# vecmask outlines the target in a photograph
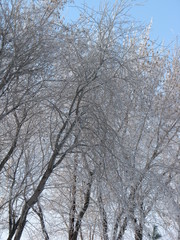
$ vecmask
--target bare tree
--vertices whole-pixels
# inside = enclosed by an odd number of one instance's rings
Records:
[[[157,51],[149,37],[150,26],[144,29],[132,26],[130,19],[126,15],[126,11],[129,7],[129,1],[122,1],[108,9],[107,5],[97,13],[84,9],[78,21],[65,26],[59,18],[59,12],[66,2],[50,1],[39,1],[35,2],[13,1],[7,5],[5,0],[0,5],[1,16],[0,43],[0,127],[0,178],[4,184],[0,185],[3,194],[0,198],[0,210],[3,227],[9,230],[7,239],[21,240],[25,229],[30,231],[33,236],[32,226],[41,229],[42,239],[49,239],[60,232],[71,240],[87,238],[93,239],[116,240],[122,239],[128,231],[133,231],[135,240],[142,240],[147,234],[148,224],[151,224],[151,217],[158,215],[166,216],[158,219],[172,219],[179,228],[179,215],[175,214],[171,216],[165,209],[167,199],[172,203],[172,209],[178,209],[179,194],[177,186],[179,174],[178,156],[179,152],[179,129],[178,92],[179,70],[178,50],[171,60],[163,49]],[[159,208],[160,202],[165,208]],[[50,215],[52,210],[55,216]]]

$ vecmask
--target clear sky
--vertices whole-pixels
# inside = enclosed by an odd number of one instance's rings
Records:
[[[131,15],[137,20],[145,24],[150,22],[151,18],[153,22],[151,32],[151,37],[156,40],[160,43],[160,42],[164,41],[165,45],[167,45],[174,40],[174,44],[177,40],[180,45],[180,0],[139,0],[134,3],[143,3],[143,5],[133,7],[131,11]],[[74,0],[74,5],[80,6],[84,3],[92,8],[98,9],[99,5],[104,3],[102,0]],[[76,16],[75,9],[70,7],[70,3],[68,8],[66,8],[65,17],[72,18],[72,19]],[[105,1],[108,2],[113,3],[113,0]]]

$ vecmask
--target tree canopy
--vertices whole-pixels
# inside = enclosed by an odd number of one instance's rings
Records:
[[[61,18],[66,1],[38,0],[34,1],[16,0],[8,1],[2,0],[0,4],[0,238],[10,240],[31,239],[67,239],[112,240],[133,239],[137,240],[148,239],[154,225],[153,240],[156,235],[180,240],[180,193],[179,124],[180,116],[179,107],[180,53],[178,45],[172,53],[163,46],[158,46],[149,36],[151,25],[143,27],[133,22],[127,11],[131,5],[131,1],[120,1],[110,6],[106,5],[97,12],[84,7],[77,21],[68,23]]]

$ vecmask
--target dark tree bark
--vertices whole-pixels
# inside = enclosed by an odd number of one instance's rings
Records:
[[[75,224],[74,231],[71,235],[71,237],[69,234],[69,240],[77,240],[78,234],[81,227],[82,220],[88,208],[90,201],[91,188],[93,180],[93,174],[94,173],[90,172],[90,177],[89,181],[87,185],[87,191],[86,191],[84,204],[77,217],[77,220]]]
[[[75,156],[74,163],[73,181],[72,192],[72,202],[70,211],[69,226],[69,239],[73,239],[74,230],[75,226],[75,220],[76,204],[76,192],[77,176],[77,156]]]
[[[100,211],[102,218],[103,235],[103,239],[106,240],[108,240],[109,239],[108,234],[108,228],[107,215],[103,204],[101,192],[100,193],[98,199]]]
[[[137,223],[137,219],[135,217],[134,221],[135,227],[135,240],[142,240],[143,238],[143,227],[141,223]]]
[[[127,222],[127,218],[126,216],[123,222],[122,226],[120,226],[120,228],[117,238],[117,240],[121,240],[123,237],[124,233],[125,233],[128,221]]]

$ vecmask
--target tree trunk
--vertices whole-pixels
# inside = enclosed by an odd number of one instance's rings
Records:
[[[76,190],[77,174],[77,156],[75,156],[74,163],[73,181],[72,192],[72,203],[70,211],[69,224],[69,240],[73,239],[75,219],[76,205]]]
[[[122,240],[124,234],[127,226],[127,218],[126,216],[123,222],[122,226],[120,226],[119,234],[118,235],[117,240]]]
[[[178,216],[178,236],[177,240],[180,240],[180,216]]]
[[[101,192],[98,198],[99,205],[100,209],[100,212],[102,216],[103,233],[103,239],[105,240],[109,240],[108,235],[108,228],[107,217],[106,212],[104,208],[102,199]]]
[[[91,188],[93,179],[93,174],[94,173],[90,172],[90,179],[88,183],[86,195],[85,193],[85,201],[83,206],[77,217],[77,220],[74,228],[74,232],[73,232],[70,237],[69,235],[69,240],[77,240],[78,235],[81,225],[82,220],[86,211],[87,211],[90,201]]]
[[[135,219],[135,240],[142,240],[143,238],[143,228],[141,222],[139,225],[136,221],[138,220]]]

